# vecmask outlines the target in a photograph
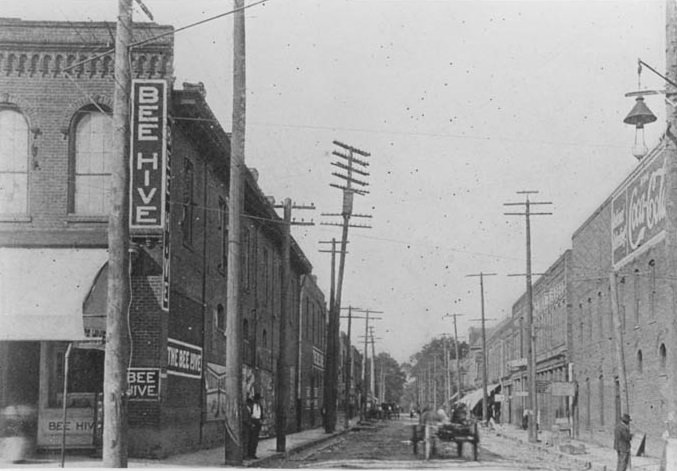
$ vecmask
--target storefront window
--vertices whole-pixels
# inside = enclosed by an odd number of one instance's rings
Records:
[[[69,371],[67,395],[67,408],[94,408],[96,394],[103,390],[103,378],[104,352],[97,350],[85,350],[76,348],[71,350],[69,361]],[[64,362],[67,343],[56,343],[51,346],[52,353],[47,357],[51,360],[48,402],[48,408],[63,408],[63,400]]]

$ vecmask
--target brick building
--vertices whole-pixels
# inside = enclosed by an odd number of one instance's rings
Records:
[[[574,435],[609,446],[613,440],[613,429],[626,401],[633,418],[633,428],[637,436],[646,435],[645,452],[655,455],[663,450],[662,435],[670,404],[676,394],[670,385],[675,368],[670,347],[676,344],[676,334],[673,321],[676,303],[674,270],[677,265],[677,257],[668,242],[675,239],[677,190],[671,190],[668,169],[676,155],[665,139],[652,150],[583,224],[572,235],[572,245],[533,286],[534,326],[536,332],[537,388],[541,430],[549,430],[553,424],[571,427]],[[488,340],[490,381],[501,381],[504,387],[504,407],[512,423],[520,423],[528,392],[526,365],[527,343],[525,294],[513,304],[512,318],[500,326]],[[616,315],[612,308],[612,286],[617,293],[618,307]],[[624,393],[623,369],[627,384],[627,400]],[[476,358],[467,360],[471,370]]]
[[[65,359],[69,344],[77,347],[69,355],[66,428],[66,448],[97,448],[101,430],[100,404],[103,385],[103,348],[100,338],[105,335],[109,174],[113,72],[112,55],[104,55],[64,73],[65,68],[112,48],[115,24],[6,20],[0,20],[0,324],[0,408],[21,403],[36,410],[35,433],[38,448],[60,447],[64,421],[62,412]],[[167,163],[152,161],[158,187],[139,189],[146,206],[132,211],[129,400],[129,455],[153,457],[222,444],[227,400],[224,384],[226,339],[226,299],[228,192],[230,141],[206,103],[203,86],[186,84],[182,90],[172,90],[173,28],[146,23],[134,25],[133,41],[165,36],[132,49],[132,74],[160,97],[159,110],[167,109],[166,126],[157,126]],[[245,212],[242,225],[242,324],[244,360],[244,394],[262,393],[267,434],[273,432],[276,363],[280,342],[279,335],[281,272],[281,220],[257,183],[255,170],[245,172]],[[293,374],[324,355],[322,339],[315,342],[311,353],[301,347],[302,305],[311,298],[317,325],[326,317],[322,293],[314,282],[308,287],[312,267],[297,244],[292,241],[289,336],[282,344]],[[288,431],[297,429],[297,402],[290,393]],[[167,194],[166,203],[149,208],[160,194]],[[151,228],[138,227],[151,219],[156,224]]]
[[[305,429],[319,426],[323,423],[322,411],[324,407],[324,392],[326,347],[327,311],[324,295],[317,285],[316,276],[311,275],[302,277],[301,292],[301,322],[299,326],[299,363],[297,367],[298,374],[296,378],[297,392],[297,430]]]
[[[655,455],[663,449],[661,438],[670,400],[677,392],[669,389],[670,375],[675,375],[675,366],[669,359],[669,349],[675,345],[674,315],[675,311],[674,281],[675,252],[667,248],[677,215],[674,211],[675,194],[668,189],[668,160],[675,158],[674,150],[664,141],[649,153],[616,189],[573,235],[572,263],[574,268],[574,280],[571,293],[573,316],[571,327],[574,345],[573,358],[575,379],[578,386],[577,432],[583,437],[607,444],[613,441],[612,430],[621,412],[623,399],[617,347],[621,345],[627,379],[629,406],[634,431],[647,434],[647,452]],[[617,274],[618,317],[614,319],[611,303],[611,283],[608,275],[613,272]]]
[[[352,418],[359,414],[362,391],[362,360],[363,356],[355,346],[350,344],[347,334],[341,331],[339,346],[340,353],[339,372],[338,401],[340,405],[339,409],[345,413],[346,409],[345,393],[348,382],[348,348],[351,348],[350,386],[350,390],[348,406],[349,416]]]
[[[537,279],[532,288],[533,304],[533,326],[536,338],[535,346],[536,360],[536,384],[538,409],[537,414],[541,428],[549,431],[559,418],[568,421],[571,416],[571,405],[569,397],[560,395],[567,387],[560,385],[571,381],[570,366],[571,362],[572,342],[570,335],[571,310],[569,299],[572,273],[571,262],[571,250],[566,250],[545,273]],[[492,337],[491,344],[498,343],[503,345],[502,354],[491,357],[494,370],[493,380],[500,380],[503,385],[504,411],[503,418],[520,425],[524,410],[528,408],[528,398],[529,384],[526,370],[529,338],[527,324],[527,299],[525,293],[513,305],[511,318],[504,322]]]

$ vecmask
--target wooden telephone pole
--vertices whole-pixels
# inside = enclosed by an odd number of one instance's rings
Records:
[[[313,225],[313,222],[298,222],[292,220],[292,209],[315,209],[315,205],[307,205],[301,206],[293,204],[291,198],[286,198],[282,205],[274,207],[283,209],[282,274],[281,293],[280,297],[281,309],[279,324],[279,348],[277,362],[276,387],[276,451],[284,452],[286,448],[286,411],[289,406],[290,376],[287,349],[289,342],[287,331],[287,325],[291,316],[289,302],[291,238],[290,229],[292,225]]]
[[[525,213],[503,213],[506,215],[521,216],[525,216],[526,228],[526,282],[527,304],[527,330],[529,338],[528,346],[527,367],[529,390],[528,402],[532,415],[528,423],[528,434],[529,442],[533,443],[537,442],[537,431],[538,403],[536,383],[536,370],[537,366],[536,357],[536,335],[534,327],[533,314],[533,299],[532,282],[531,259],[531,232],[530,217],[536,215],[550,215],[553,213],[547,212],[532,212],[530,209],[532,205],[549,205],[553,203],[549,202],[531,202],[528,195],[538,193],[538,191],[528,190],[516,192],[525,195],[525,202],[509,203],[504,203],[505,206],[525,206]]]
[[[366,319],[365,337],[368,329],[369,320],[380,320],[380,317],[370,317],[369,313],[382,313],[382,311],[367,310],[351,306],[343,309],[347,309],[349,313],[348,316],[340,316],[348,319],[348,333],[347,331],[348,343],[347,361],[346,384],[345,398],[346,406],[346,416],[344,422],[346,429],[349,425],[348,406],[350,398],[350,392],[352,388],[352,357],[351,334],[351,327],[352,319]],[[363,313],[367,316],[356,316],[351,313],[354,311]],[[363,366],[363,379],[364,377],[366,368]],[[364,418],[362,415],[362,407],[360,407],[360,415]],[[366,354],[366,346],[365,348],[365,356]]]
[[[341,214],[321,214],[325,216],[341,216],[343,220],[342,224],[332,223],[320,223],[324,225],[342,226],[342,233],[339,266],[334,298],[329,309],[329,319],[327,333],[327,347],[324,400],[325,404],[325,431],[333,434],[336,424],[337,402],[338,362],[339,328],[339,318],[341,306],[341,299],[345,265],[346,246],[348,242],[348,228],[353,227],[370,228],[370,226],[349,224],[351,217],[370,217],[372,216],[353,214],[353,199],[355,194],[364,195],[369,192],[355,187],[366,187],[368,183],[355,178],[354,174],[366,176],[370,175],[362,169],[369,165],[366,161],[356,158],[355,154],[365,157],[370,157],[369,153],[338,141],[333,141],[333,144],[341,148],[343,152],[333,151],[332,154],[346,161],[346,163],[338,161],[331,164],[346,172],[346,174],[333,172],[333,175],[338,177],[345,181],[345,185],[333,184],[329,185],[343,190],[343,205]]]
[[[246,96],[245,25],[244,0],[234,0],[233,59],[233,98],[229,193],[227,292],[226,339],[226,389],[229,398],[226,412],[224,453],[226,464],[240,466],[244,458],[244,448],[242,414],[243,407],[242,372],[243,343],[241,339],[241,330],[242,320],[240,290],[241,254],[241,229],[240,218],[244,208],[244,194],[243,177],[245,162]]]
[[[102,455],[104,467],[111,468],[127,467],[127,372],[129,352],[128,323],[128,314],[130,295],[129,218],[129,114],[131,79],[129,67],[132,24],[132,0],[119,0],[115,47],[114,72],[115,82],[113,112],[113,160],[111,165],[112,201],[108,230],[109,261],[108,266],[108,301],[106,315],[106,333],[103,408],[104,413]]]
[[[485,310],[484,283],[484,276],[496,276],[496,273],[485,273],[481,272],[477,274],[465,275],[468,277],[480,277],[481,307],[481,324],[482,346],[483,376],[482,375],[483,392],[482,417],[484,424],[488,424],[488,395],[487,384],[488,380],[487,371],[487,351],[486,347]]]
[[[462,382],[460,366],[460,358],[458,338],[457,331],[457,317],[464,315],[462,314],[446,314],[443,318],[453,317],[454,323],[454,337],[455,351],[457,378],[457,400],[461,399],[462,393]]]

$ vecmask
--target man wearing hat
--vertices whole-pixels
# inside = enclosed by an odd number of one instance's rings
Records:
[[[259,439],[259,435],[262,427],[263,411],[261,404],[261,396],[259,393],[255,393],[251,407],[251,413],[250,418],[251,426],[249,440],[249,458],[253,459],[257,459],[256,452]]]
[[[626,471],[630,460],[631,447],[630,443],[633,435],[630,432],[629,424],[631,420],[629,414],[625,413],[622,416],[615,429],[614,444],[614,448],[617,452],[618,459],[617,462],[617,471]]]

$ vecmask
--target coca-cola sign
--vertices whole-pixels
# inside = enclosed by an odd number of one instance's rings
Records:
[[[612,200],[611,234],[612,240],[612,257],[614,266],[624,262],[641,247],[650,245],[664,235],[666,215],[665,152],[661,150],[642,163],[642,168],[615,193]]]

